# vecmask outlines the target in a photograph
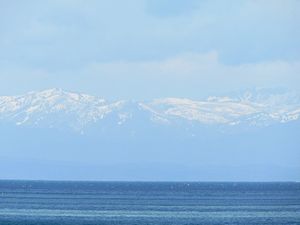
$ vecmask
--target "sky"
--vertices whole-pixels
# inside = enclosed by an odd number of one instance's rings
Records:
[[[300,0],[253,0],[233,1],[211,0],[21,0],[0,0],[0,95],[17,95],[52,88],[60,88],[68,91],[85,93],[102,97],[108,100],[131,100],[146,101],[156,98],[173,97],[200,100],[207,97],[259,88],[274,89],[280,88],[300,93]],[[163,144],[153,141],[127,147],[118,138],[109,141],[112,149],[106,148],[102,141],[94,142],[67,134],[53,132],[52,136],[47,133],[53,131],[21,130],[0,125],[0,177],[10,179],[68,179],[159,180],[252,180],[299,180],[299,119],[295,122],[243,133],[225,135],[218,139],[213,130],[209,143],[204,137],[196,143],[184,142],[177,146],[176,138],[170,134]],[[148,131],[141,123],[136,124],[145,129],[147,138],[160,139],[160,134],[153,132],[147,136]],[[177,164],[188,167],[181,170]]]
[[[0,95],[9,95],[22,94],[29,91],[56,87],[72,91],[79,91],[104,97],[108,99],[147,99],[161,97],[185,97],[197,99],[209,95],[215,95],[257,87],[267,88],[282,87],[296,91],[300,91],[300,28],[300,0],[252,0],[238,1],[190,0],[186,1],[178,0],[109,0],[48,0],[43,1],[33,0],[24,1],[18,0],[8,1],[0,0]]]

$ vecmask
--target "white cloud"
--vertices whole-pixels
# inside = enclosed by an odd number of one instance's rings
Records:
[[[183,86],[181,94],[188,93],[191,91],[190,89],[198,89],[198,93],[202,94],[210,90],[227,91],[257,87],[284,87],[292,89],[299,89],[300,74],[300,62],[271,61],[256,63],[251,63],[236,65],[228,65],[224,64],[219,61],[217,52],[216,51],[205,54],[185,54],[159,61],[150,61],[128,62],[124,61],[107,63],[95,63],[91,64],[82,72],[87,75],[92,80],[109,80],[119,82],[131,83],[136,85],[158,86],[162,88],[161,92],[168,90],[172,93],[176,94],[176,88]],[[193,91],[197,94],[197,90]]]
[[[133,98],[174,97],[188,97],[197,98],[213,94],[222,94],[232,91],[237,91],[249,88],[262,87],[267,88],[282,87],[297,91],[300,91],[300,61],[291,62],[285,61],[269,61],[257,63],[251,63],[235,65],[231,65],[220,62],[217,51],[213,51],[206,54],[200,54],[188,53],[179,55],[161,60],[137,61],[117,61],[108,63],[98,62],[91,63],[79,68],[60,71],[56,71],[38,70],[34,68],[25,68],[19,65],[7,65],[0,70],[0,85],[2,92],[6,90],[10,95],[12,90],[22,89],[26,91],[53,87],[60,87],[68,90],[81,91],[106,97],[117,98]]]

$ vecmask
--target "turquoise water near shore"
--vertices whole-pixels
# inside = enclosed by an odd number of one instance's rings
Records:
[[[224,183],[194,182],[65,182],[43,181],[0,181],[0,225],[82,225],[86,224],[93,225],[109,225],[113,224],[130,225],[172,225],[191,224],[189,225],[232,224],[244,225],[249,224],[268,225],[278,224],[282,225],[289,224],[300,225],[300,183],[234,183],[228,182]]]

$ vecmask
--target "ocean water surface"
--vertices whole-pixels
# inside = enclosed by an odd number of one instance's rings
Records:
[[[235,224],[244,225],[248,224],[257,225],[271,225],[300,224],[300,183],[209,183],[185,182],[65,182],[43,181],[0,181],[0,225],[7,225],[103,225],[119,224],[124,225],[200,225]]]

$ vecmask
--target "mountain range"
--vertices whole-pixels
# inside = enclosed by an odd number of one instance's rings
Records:
[[[164,98],[141,101],[127,100],[109,101],[102,98],[80,93],[68,92],[61,89],[49,89],[16,96],[0,96],[0,178],[32,179],[119,180],[191,180],[211,181],[223,179],[232,181],[237,180],[253,181],[300,180],[300,140],[299,136],[300,126],[300,104],[299,95],[291,92],[276,90],[254,90],[222,96],[214,96],[199,100],[183,98]]]
[[[85,94],[69,92],[59,89],[50,89],[37,92],[30,92],[26,94],[17,96],[0,96],[0,122],[13,124],[17,126],[24,126],[44,128],[70,129],[81,132],[97,125],[102,129],[105,126],[117,127],[128,126],[138,121],[142,124],[151,123],[158,126],[170,126],[179,125],[183,127],[200,126],[211,126],[224,127],[247,126],[251,127],[256,126],[268,126],[278,123],[286,123],[296,121],[300,118],[300,102],[297,95],[289,93],[270,93],[272,94],[246,92],[242,94],[234,96],[210,97],[204,100],[193,100],[185,98],[166,98],[156,99],[149,101],[134,101],[130,100],[108,101],[102,98]],[[139,129],[131,126],[131,130]]]

